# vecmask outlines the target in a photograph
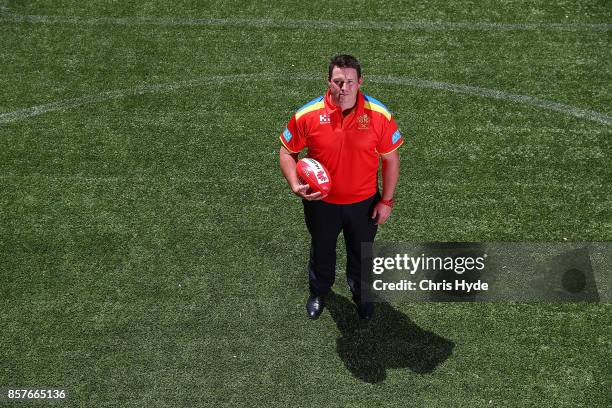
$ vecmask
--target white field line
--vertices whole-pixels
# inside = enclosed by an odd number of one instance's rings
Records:
[[[539,31],[543,30],[564,31],[608,31],[612,30],[612,24],[606,23],[577,23],[573,22],[563,23],[512,23],[478,22],[415,21],[383,21],[361,20],[348,21],[332,20],[300,20],[285,18],[272,19],[260,18],[210,18],[188,19],[165,17],[108,17],[104,16],[92,17],[49,16],[43,15],[22,15],[14,13],[4,7],[0,7],[0,21],[51,24],[89,25],[148,26],[172,27],[179,26],[230,27],[257,28],[324,29],[403,31]]]
[[[293,80],[322,81],[321,78],[310,75],[294,75],[290,76],[270,74],[235,74],[237,75],[214,76],[163,84],[146,85],[130,89],[123,90],[107,91],[92,95],[62,100],[46,104],[37,105],[0,114],[0,124],[12,122],[41,115],[46,113],[71,109],[90,104],[119,99],[131,96],[176,91],[181,89],[207,85],[219,85],[225,83],[252,81],[289,81]],[[612,124],[612,118],[602,113],[575,107],[526,95],[513,94],[497,90],[465,85],[434,81],[401,77],[374,75],[366,78],[369,82],[443,90],[458,93],[512,102],[537,107],[575,117],[585,119],[606,125]]]
[[[16,110],[9,112],[0,114],[0,124],[7,123],[52,112],[65,110],[79,107],[84,105],[125,98],[125,97],[164,92],[170,92],[186,88],[210,84],[216,85],[231,81],[259,80],[274,79],[276,78],[267,78],[261,75],[237,74],[238,75],[215,76],[163,84],[145,85],[132,89],[109,91],[102,92],[94,95],[90,95],[76,98],[72,98]]]
[[[521,104],[530,105],[541,108],[580,118],[584,118],[589,120],[607,125],[612,124],[612,118],[602,113],[591,110],[579,108],[568,105],[531,96],[525,95],[513,94],[498,90],[465,85],[448,83],[436,81],[425,80],[385,76],[373,76],[367,78],[371,82],[377,82],[388,84],[404,85],[443,90],[460,93],[501,100],[509,101]]]

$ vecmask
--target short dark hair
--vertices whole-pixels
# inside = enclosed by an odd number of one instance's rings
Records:
[[[345,54],[335,55],[335,56],[331,58],[328,70],[328,80],[332,80],[331,79],[332,72],[334,67],[345,68],[352,68],[356,69],[359,78],[361,78],[361,68],[360,64],[356,58],[350,55]]]

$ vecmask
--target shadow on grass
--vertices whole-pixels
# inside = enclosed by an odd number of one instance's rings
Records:
[[[452,354],[454,343],[434,333],[421,329],[405,315],[395,309],[387,303],[377,303],[373,318],[367,322],[360,321],[354,304],[344,297],[332,292],[326,297],[326,306],[342,335],[337,340],[337,352],[346,366],[356,378],[368,383],[380,383],[386,379],[386,370],[391,368],[398,369],[408,369],[416,373],[423,374],[431,373]]]

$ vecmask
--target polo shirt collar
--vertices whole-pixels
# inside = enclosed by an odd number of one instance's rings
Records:
[[[325,95],[324,99],[324,103],[326,108],[331,114],[336,112],[341,113],[341,109],[333,103],[331,96],[331,91],[332,90],[328,89]],[[358,91],[356,103],[356,110],[359,115],[363,114],[364,110],[364,106],[365,100],[364,96],[361,91]]]

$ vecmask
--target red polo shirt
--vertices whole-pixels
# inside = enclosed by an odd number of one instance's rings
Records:
[[[377,192],[377,176],[379,164],[379,155],[391,153],[403,144],[404,140],[391,114],[383,104],[359,91],[356,105],[348,115],[343,117],[341,109],[333,104],[329,89],[325,96],[321,96],[306,104],[295,113],[280,136],[281,143],[290,151],[294,153],[300,152],[304,147],[308,148],[307,156],[319,161],[329,170],[332,182],[332,188],[328,196],[323,201],[336,204],[349,204],[365,200]]]

